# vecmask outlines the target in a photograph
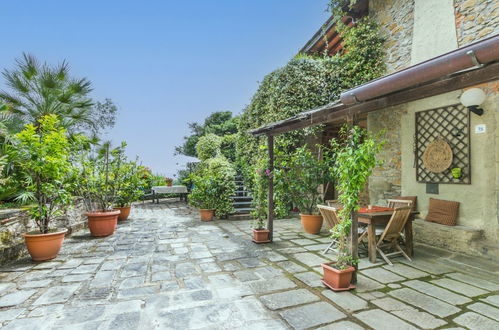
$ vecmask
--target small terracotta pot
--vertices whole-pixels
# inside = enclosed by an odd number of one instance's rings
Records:
[[[172,183],[166,183],[166,186],[172,186]]]
[[[215,210],[213,209],[199,209],[200,215],[202,221],[212,221],[214,216]]]
[[[339,270],[331,266],[336,263],[332,262],[330,263],[325,263],[321,264],[323,270],[324,276],[322,280],[326,285],[334,290],[338,290],[338,291],[351,289],[355,288],[351,284],[352,275],[355,270],[355,268],[351,266],[344,270]]]
[[[259,230],[253,229],[253,240],[256,242],[267,242],[269,239],[269,235],[270,231],[268,230]]]
[[[90,230],[92,236],[99,237],[108,236],[113,234],[116,228],[117,224],[117,219],[120,212],[119,210],[109,211],[87,212],[86,215],[88,219],[88,226]]]
[[[40,261],[47,260],[55,258],[58,254],[62,246],[65,235],[68,230],[66,229],[59,229],[57,232],[44,234],[28,233],[23,234],[28,251],[31,256],[32,260],[36,261]]]
[[[126,206],[128,207],[116,207],[113,209],[121,211],[120,212],[120,214],[118,216],[118,220],[122,221],[128,219],[131,210],[131,206]]]
[[[305,232],[311,234],[319,234],[320,231],[322,226],[323,220],[322,216],[320,215],[312,215],[300,214],[301,218],[301,222]]]

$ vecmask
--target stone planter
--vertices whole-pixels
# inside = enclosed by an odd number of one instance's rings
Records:
[[[35,261],[42,261],[51,259],[55,258],[58,254],[62,246],[67,229],[58,229],[56,232],[44,234],[37,234],[36,232],[32,232],[23,234],[25,241],[26,246],[31,257]]]
[[[312,215],[300,214],[302,226],[303,226],[305,232],[311,234],[318,235],[322,227],[323,219],[321,215]]]
[[[355,270],[355,268],[351,266],[344,270],[339,270],[332,266],[336,263],[333,262],[329,263],[325,263],[321,264],[323,270],[324,276],[321,280],[323,284],[335,291],[342,291],[354,289],[356,286],[351,284],[352,275]]]
[[[88,226],[90,230],[92,236],[99,237],[108,236],[113,234],[116,228],[117,224],[118,215],[120,214],[120,210],[106,211],[91,212],[87,212],[86,215],[88,219]]]

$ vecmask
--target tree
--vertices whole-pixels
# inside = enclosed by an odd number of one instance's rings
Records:
[[[223,112],[214,112],[207,117],[202,125],[197,123],[188,123],[191,135],[184,137],[184,142],[181,146],[177,146],[175,153],[195,157],[197,158],[196,145],[200,137],[209,134],[214,134],[219,136],[223,136],[237,133],[238,129],[237,129],[239,117],[233,117],[232,112],[228,111]]]
[[[115,127],[118,108],[111,99],[107,98],[102,102],[96,101],[94,105],[90,110],[89,113],[90,122],[85,122],[79,125],[81,129],[93,135],[97,136],[99,135],[108,129]]]
[[[38,125],[39,120],[46,115],[57,115],[61,122],[61,126],[67,129],[83,123],[92,124],[91,111],[94,102],[87,96],[92,90],[90,81],[85,78],[78,79],[70,76],[68,63],[64,61],[58,66],[52,67],[45,63],[41,64],[34,56],[24,53],[22,57],[16,60],[16,68],[12,70],[4,70],[3,75],[6,80],[6,84],[10,91],[0,91],[0,101],[5,103],[9,106],[13,122],[17,119],[18,130],[22,130],[22,124],[29,124]]]

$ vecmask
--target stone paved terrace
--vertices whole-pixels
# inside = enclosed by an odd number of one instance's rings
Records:
[[[382,264],[373,265],[362,259],[361,264],[357,291],[337,293],[324,288],[320,281],[320,263],[329,259],[320,253],[330,240],[326,237],[304,234],[297,219],[276,221],[275,244],[256,245],[250,241],[249,221],[218,220],[208,223],[199,221],[196,211],[178,202],[164,201],[160,205],[147,204],[135,206],[130,220],[120,223],[116,234],[106,238],[91,238],[85,230],[67,239],[58,258],[48,262],[36,264],[26,260],[4,267],[0,274],[0,322],[5,329],[284,329],[292,328],[349,329],[373,328],[378,329],[454,328],[499,329],[499,265],[418,246],[414,263],[398,262],[393,267]]]

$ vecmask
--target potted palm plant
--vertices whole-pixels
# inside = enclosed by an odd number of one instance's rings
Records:
[[[337,212],[340,219],[340,223],[331,229],[331,236],[339,242],[338,254],[336,261],[322,264],[324,274],[323,283],[335,291],[348,290],[356,287],[351,282],[352,276],[358,261],[351,255],[349,245],[347,244],[351,229],[353,211],[357,211],[359,207],[359,195],[364,189],[369,177],[372,173],[373,168],[382,163],[376,159],[376,155],[383,150],[384,141],[379,141],[379,136],[374,136],[360,127],[345,125],[340,132],[340,141],[334,139],[330,141],[331,147],[330,151],[334,154],[334,166],[330,169],[335,180],[339,193],[339,201],[344,207]]]
[[[25,126],[24,130],[16,134],[13,146],[8,152],[14,164],[24,173],[24,184],[26,191],[18,197],[22,200],[35,200],[37,205],[28,211],[35,221],[38,229],[34,231],[23,234],[27,248],[33,260],[38,261],[51,259],[56,257],[62,245],[67,229],[50,228],[50,224],[53,219],[62,215],[71,201],[71,195],[68,189],[71,167],[69,160],[71,149],[71,145],[66,133],[66,130],[60,127],[60,122],[56,115],[49,115],[41,117],[36,125],[30,124]],[[73,140],[78,143],[78,136]]]
[[[278,153],[276,159],[278,164],[276,172],[276,177],[277,186],[288,194],[293,205],[298,208],[300,212],[301,222],[305,232],[312,234],[318,234],[321,229],[323,220],[316,205],[324,202],[323,193],[318,189],[321,184],[326,184],[325,192],[331,179],[331,174],[330,170],[331,162],[331,158],[328,150],[324,149],[320,146],[316,146],[317,153],[314,153],[305,145],[292,151],[285,150]]]

